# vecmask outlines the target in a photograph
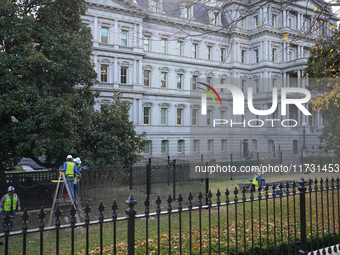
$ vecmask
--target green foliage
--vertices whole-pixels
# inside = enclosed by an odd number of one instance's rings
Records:
[[[304,164],[314,164],[315,166],[319,165],[322,167],[326,165],[333,164],[339,164],[338,159],[336,156],[332,155],[309,155],[303,157]]]
[[[340,110],[338,102],[340,95],[340,84],[339,80],[340,66],[340,31],[336,29],[333,35],[325,40],[320,40],[311,51],[311,55],[308,59],[307,66],[304,70],[306,76],[310,78],[317,78],[314,80],[310,79],[309,89],[318,95],[316,99],[312,101],[313,110],[315,111],[319,109],[322,117],[325,122],[325,126],[322,131],[322,134],[319,136],[320,140],[325,142],[325,151],[334,150],[336,155],[340,157]],[[319,79],[321,78],[328,78],[326,79]]]
[[[90,29],[81,23],[81,15],[85,14],[86,4],[84,0],[67,1],[63,0],[34,0],[28,1],[0,0],[0,152],[0,164],[2,168],[15,165],[21,157],[27,157],[46,167],[54,167],[62,164],[67,154],[72,154],[82,157],[82,162],[86,164],[127,163],[133,163],[138,159],[137,154],[141,147],[142,136],[135,136],[132,124],[128,120],[127,116],[128,104],[121,101],[119,93],[115,93],[115,102],[113,106],[104,106],[102,113],[94,110],[95,99],[98,95],[90,89],[96,82],[97,76],[90,60],[92,45]],[[40,162],[37,156],[45,155],[46,161]],[[123,124],[124,130],[119,128],[119,124]]]

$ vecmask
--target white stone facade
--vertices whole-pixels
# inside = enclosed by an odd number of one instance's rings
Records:
[[[223,12],[206,11],[207,23],[202,23],[202,16],[196,18],[195,7],[184,7],[176,14],[170,14],[164,1],[142,0],[89,0],[87,13],[83,18],[83,22],[91,28],[93,35],[93,60],[100,84],[94,88],[101,92],[98,105],[109,102],[114,89],[122,90],[124,99],[131,102],[130,119],[135,124],[137,133],[146,132],[150,142],[145,152],[145,156],[162,156],[209,155],[214,158],[234,152],[240,159],[248,148],[249,152],[273,155],[273,143],[277,152],[279,145],[287,157],[296,157],[302,145],[302,122],[307,122],[306,143],[308,149],[316,149],[319,144],[317,137],[323,126],[319,113],[313,112],[313,117],[306,117],[295,107],[287,107],[289,117],[297,120],[299,126],[292,128],[274,127],[229,129],[223,136],[213,133],[210,125],[197,138],[190,136],[190,128],[193,123],[193,110],[200,112],[200,106],[190,104],[190,95],[194,89],[193,79],[218,80],[225,82],[229,79],[239,79],[239,88],[251,86],[255,92],[254,103],[260,110],[270,108],[272,87],[305,87],[305,82],[299,82],[294,78],[300,78],[314,40],[330,31],[329,27],[337,21],[328,10],[323,11],[325,28],[315,28],[314,32],[300,37],[314,21],[315,12],[314,8],[319,6],[318,2],[309,1],[307,10],[305,0],[288,6],[275,1],[260,8],[261,2],[254,3],[250,8],[257,11],[238,22],[230,38],[221,26],[231,21],[226,14],[240,15],[243,4],[239,2],[229,4]],[[225,116],[232,119],[232,107],[213,107],[211,113],[216,119]],[[222,100],[232,103],[231,93],[220,91]],[[246,107],[245,119],[255,118]],[[207,121],[205,116],[197,116],[200,121]],[[267,79],[258,86],[256,81]],[[235,120],[242,121],[242,116],[236,116]],[[197,140],[195,147],[193,149],[193,140]],[[276,113],[276,118],[285,119]],[[288,34],[289,40],[285,38],[284,34]]]

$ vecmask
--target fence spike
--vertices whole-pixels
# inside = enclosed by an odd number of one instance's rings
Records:
[[[225,193],[226,199],[225,200],[226,204],[229,204],[230,201],[229,198],[230,193],[227,187]]]
[[[30,214],[28,214],[26,206],[25,208],[22,215],[20,217],[22,221],[23,219],[23,223],[22,228],[23,232],[26,232],[28,228],[27,220],[28,221],[30,217]]]
[[[114,198],[113,204],[111,206],[111,210],[113,210],[112,219],[115,220],[117,219],[117,212],[118,206],[115,199]]]
[[[169,211],[167,212],[171,212],[172,209],[171,204],[173,200],[171,197],[171,196],[169,193],[167,200],[166,200],[168,204],[167,210]]]
[[[46,213],[43,208],[42,206],[41,208],[38,214],[37,213],[37,218],[39,218],[40,219],[39,224],[39,229],[42,230],[44,229],[44,218],[46,217]]]
[[[189,202],[188,203],[188,209],[191,210],[192,208],[192,203],[193,197],[191,191],[190,191],[188,196],[187,197]]]
[[[218,187],[216,194],[217,200],[217,204],[219,207],[220,203],[220,199],[221,193]]]
[[[8,235],[10,231],[10,223],[13,217],[12,217],[8,211],[6,212],[4,217],[2,217],[2,219],[5,225],[4,226],[4,230],[5,234],[7,234]]]
[[[91,213],[91,208],[89,206],[87,201],[86,204],[85,208],[83,208],[83,211],[86,215],[85,220],[86,222],[86,217],[89,216],[90,211]]]
[[[160,214],[161,210],[160,203],[161,205],[162,200],[161,200],[159,195],[157,195],[157,199],[155,201],[157,205],[156,212],[158,214]]]
[[[60,209],[59,205],[57,205],[57,207],[55,211],[54,212],[55,217],[56,217],[55,221],[55,225],[56,227],[60,227],[60,216],[61,216],[63,211],[61,210]]]
[[[180,192],[178,198],[177,196],[178,206],[178,210],[181,211],[182,211],[182,207],[183,209],[182,204],[183,199],[181,194]]]

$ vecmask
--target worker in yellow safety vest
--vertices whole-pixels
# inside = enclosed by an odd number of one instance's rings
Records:
[[[68,155],[66,159],[66,162],[64,163],[63,170],[60,171],[63,172],[64,172],[66,177],[66,180],[72,196],[74,202],[75,199],[74,192],[74,178],[75,174],[78,174],[80,177],[80,174],[76,167],[76,165],[73,161],[73,157],[70,155]]]
[[[253,179],[251,187],[251,191],[254,192],[255,190],[255,186],[258,186],[260,181],[261,181],[262,175],[262,171],[258,168],[260,167],[256,167],[255,174],[255,175]]]
[[[8,189],[8,193],[4,195],[0,201],[0,212],[2,212],[3,216],[5,216],[7,212],[12,216],[12,218],[9,226],[11,231],[13,230],[14,224],[14,219],[16,214],[16,210],[17,208],[19,212],[21,209],[20,204],[20,200],[18,196],[14,193],[14,189],[15,190],[13,186],[9,186]],[[6,224],[3,221],[3,228],[5,229]]]

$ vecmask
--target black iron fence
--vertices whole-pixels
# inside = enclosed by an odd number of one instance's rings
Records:
[[[60,224],[62,213],[58,206],[55,212],[55,227],[45,227],[44,222],[46,214],[42,207],[38,214],[40,228],[28,229],[27,224],[31,217],[25,210],[21,216],[22,223],[22,231],[10,232],[9,225],[11,217],[7,214],[3,219],[5,226],[4,234],[0,234],[0,238],[4,238],[4,253],[9,254],[10,248],[20,250],[10,240],[16,235],[22,235],[22,245],[16,244],[22,248],[22,253],[26,255],[27,235],[33,233],[40,233],[40,255],[45,251],[43,234],[47,231],[55,231],[55,251],[59,255],[60,247],[60,230],[65,229],[71,229],[71,239],[67,240],[72,255],[75,251],[75,229],[79,227],[85,228],[83,247],[85,255],[90,252],[90,229],[99,226],[100,233],[97,253],[126,254],[223,254],[306,254],[310,251],[322,249],[323,254],[335,252],[340,249],[339,245],[325,249],[335,244],[340,244],[340,198],[339,194],[340,186],[339,178],[334,179],[306,180],[302,178],[297,182],[287,182],[283,184],[266,186],[253,193],[249,193],[244,189],[239,190],[235,187],[233,191],[226,189],[223,195],[218,189],[215,195],[209,190],[204,196],[200,191],[196,197],[190,192],[186,198],[179,193],[175,201],[170,193],[165,202],[159,195],[155,201],[156,209],[155,213],[150,213],[150,199],[146,195],[143,214],[138,215],[135,209],[137,202],[131,195],[125,202],[128,207],[125,211],[126,216],[118,218],[118,204],[113,200],[110,219],[104,219],[105,206],[101,201],[98,207],[98,220],[90,221],[91,208],[87,203],[83,210],[85,217],[85,221],[77,224],[75,218],[76,210],[73,206],[69,211],[71,218],[70,224],[64,225]],[[121,240],[121,230],[117,231],[117,223],[127,221],[125,241]],[[143,233],[136,232],[137,219],[143,219],[142,223],[138,222],[138,230],[145,229]],[[105,234],[103,226],[109,224],[113,227]],[[110,235],[110,241],[104,242],[104,236]],[[193,206],[193,201],[197,201],[197,206]],[[202,201],[206,196],[207,204]],[[166,210],[161,210],[164,203]],[[165,230],[161,227],[166,225]]]

